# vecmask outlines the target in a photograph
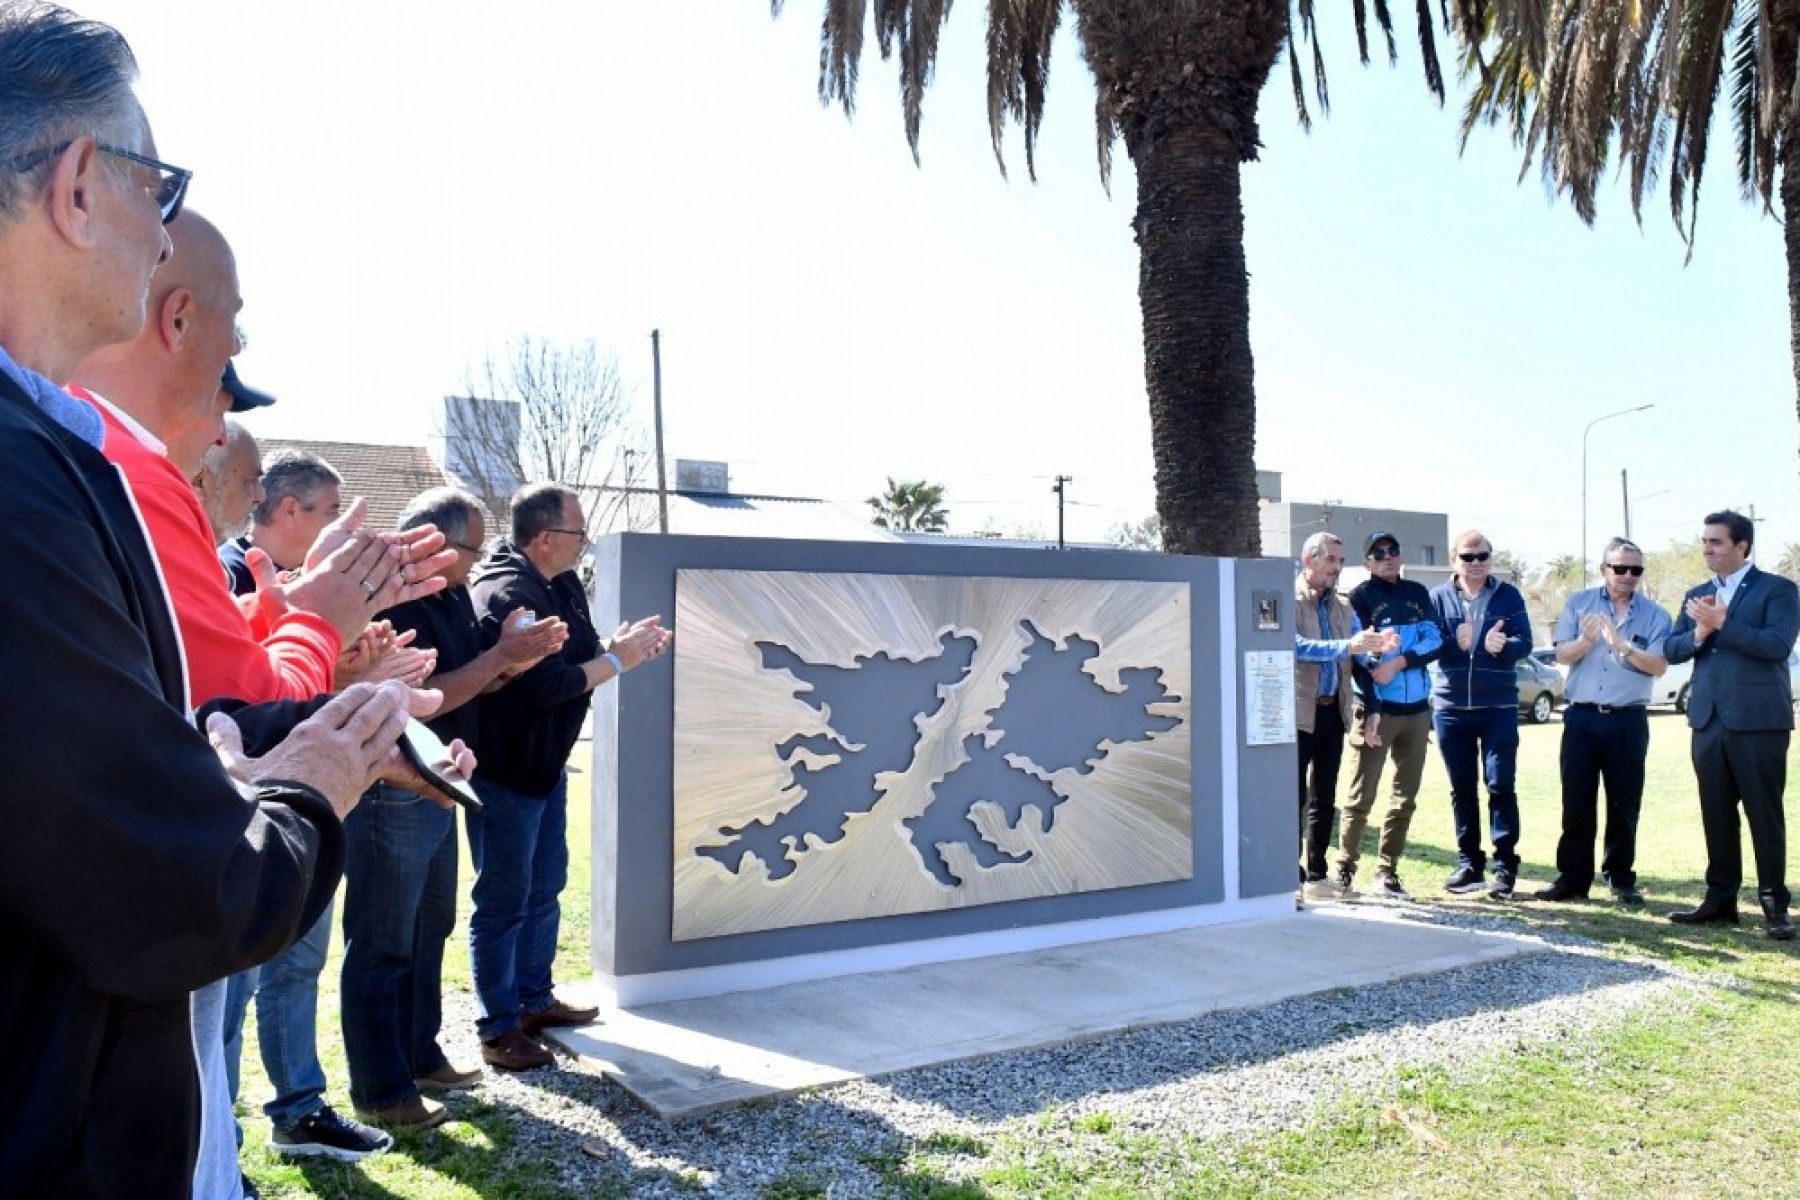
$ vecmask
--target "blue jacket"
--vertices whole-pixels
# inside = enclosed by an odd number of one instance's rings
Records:
[[[1465,620],[1464,601],[1454,577],[1430,591],[1430,597],[1442,635],[1442,651],[1433,669],[1433,708],[1516,708],[1518,700],[1516,662],[1530,653],[1532,633],[1524,599],[1515,587],[1490,576],[1477,603],[1484,606],[1481,622],[1473,632],[1470,652],[1457,645],[1456,630]],[[1489,654],[1483,645],[1487,633],[1504,620],[1505,643],[1498,655]]]
[[[1444,639],[1429,594],[1422,584],[1402,578],[1390,583],[1374,576],[1356,587],[1348,598],[1363,627],[1394,631],[1400,638],[1400,648],[1382,660],[1402,659],[1401,669],[1385,684],[1376,685],[1368,668],[1358,661],[1353,672],[1356,691],[1367,711],[1403,714],[1423,711],[1430,703],[1431,683],[1427,668],[1440,657]]]

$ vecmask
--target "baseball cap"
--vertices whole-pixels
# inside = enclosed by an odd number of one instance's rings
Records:
[[[1365,558],[1378,545],[1384,542],[1391,543],[1395,549],[1400,549],[1400,542],[1395,535],[1387,531],[1375,531],[1365,540],[1364,553]]]
[[[275,404],[276,398],[268,393],[252,388],[242,382],[235,371],[235,364],[228,362],[222,376],[221,387],[231,395],[232,403],[229,412],[242,412]]]

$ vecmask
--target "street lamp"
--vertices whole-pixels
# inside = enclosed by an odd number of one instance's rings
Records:
[[[1587,539],[1587,483],[1588,479],[1587,458],[1588,436],[1594,426],[1604,421],[1654,408],[1653,402],[1617,411],[1590,420],[1584,428],[1582,436],[1581,497],[1581,552],[1579,558],[1583,565],[1583,587],[1587,586],[1588,577],[1586,552],[1588,548]]]

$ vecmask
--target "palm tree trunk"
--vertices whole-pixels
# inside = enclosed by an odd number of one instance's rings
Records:
[[[1796,397],[1797,413],[1800,413],[1800,111],[1790,108],[1782,120],[1786,128],[1782,130],[1779,167],[1781,174],[1779,186],[1783,211],[1790,312],[1790,352],[1797,388]]]
[[[1158,510],[1167,552],[1252,557],[1261,552],[1255,469],[1255,397],[1239,169],[1259,150],[1256,115],[1260,92],[1287,36],[1288,0],[1089,0],[1075,4],[1085,53],[1099,85],[1101,113],[1119,132],[1137,171],[1138,205],[1133,225],[1140,250],[1140,295]]]
[[[1138,177],[1138,207],[1134,225],[1140,250],[1140,298],[1159,516],[1167,552],[1253,558],[1261,552],[1254,455],[1255,421],[1254,365],[1249,335],[1249,294],[1237,145],[1219,131],[1188,123],[1131,152]]]

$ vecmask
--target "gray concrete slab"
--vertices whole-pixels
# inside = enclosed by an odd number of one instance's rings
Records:
[[[1379,983],[1546,950],[1538,940],[1419,924],[1394,907],[1329,907],[1287,916],[818,981],[606,1013],[597,1025],[549,1032],[586,1067],[610,1075],[650,1111],[671,1122],[812,1087],[1002,1052],[1032,1049],[1340,988]]]

